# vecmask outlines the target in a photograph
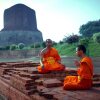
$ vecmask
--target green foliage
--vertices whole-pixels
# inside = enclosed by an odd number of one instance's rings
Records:
[[[79,36],[77,35],[73,35],[75,34],[71,35],[70,36],[65,38],[65,42],[69,43],[69,44],[78,42],[79,40]]]
[[[6,46],[4,47],[0,47],[0,50],[10,50],[10,46]]]
[[[0,47],[0,50],[5,50],[5,48],[4,47]]]
[[[34,44],[31,44],[30,47],[33,48],[34,48]]]
[[[35,48],[40,48],[41,47],[40,43],[36,43],[35,46]]]
[[[82,36],[87,37],[92,37],[93,34],[99,32],[100,32],[100,20],[96,21],[89,21],[88,23],[84,24],[81,26],[80,27],[79,32]]]
[[[16,44],[12,44],[10,47],[10,50],[16,50],[17,49],[17,45]]]
[[[55,48],[58,50],[59,53],[61,56],[76,56],[75,52],[76,52],[75,50],[77,45],[77,43],[73,43],[73,44],[67,44],[67,43],[60,44],[60,43],[56,45]],[[94,57],[94,56],[100,56],[100,46],[99,46],[100,44],[97,43],[95,42],[92,39],[89,39],[89,38],[85,38],[87,40],[85,41],[86,43],[85,44],[88,44],[88,47],[86,47],[87,48],[87,53],[90,56]],[[88,40],[89,40],[89,43]],[[84,38],[83,38],[84,39]],[[87,41],[87,42],[86,42]],[[91,41],[91,42],[90,41]]]
[[[81,44],[87,47],[89,42],[89,38],[83,38],[79,40],[79,44]]]
[[[95,42],[91,42],[93,43],[89,43],[89,48],[88,46],[89,50],[90,56],[98,57],[99,56],[100,58],[100,44],[99,44]]]
[[[58,51],[60,55],[65,56],[75,56],[75,52],[76,46],[75,44],[71,44],[63,43],[64,44],[59,44],[56,46],[55,47]]]
[[[41,47],[41,43],[34,43],[30,45],[30,48],[40,48]]]
[[[42,42],[42,47],[45,48],[46,46],[45,42],[46,41]]]
[[[25,46],[25,44],[23,43],[19,43],[18,45],[18,49],[23,49]]]
[[[100,43],[100,31],[99,33],[95,33],[93,36],[94,43],[95,42]]]
[[[10,46],[5,46],[5,50],[10,50]]]
[[[53,42],[53,46],[56,46],[57,44],[54,40]]]
[[[63,44],[65,42],[61,41],[60,40],[59,44]]]

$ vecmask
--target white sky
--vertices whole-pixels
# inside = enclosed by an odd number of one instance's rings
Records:
[[[48,38],[51,38],[52,40],[57,42],[63,39],[65,35],[69,35],[73,33],[76,34],[78,34],[79,30],[79,27],[83,24],[87,23],[89,21],[99,20],[100,18],[100,0],[0,0],[0,31],[3,27],[3,16],[4,10],[18,3],[20,3],[24,4],[33,9],[36,11],[37,25],[38,29],[42,32],[44,40]]]

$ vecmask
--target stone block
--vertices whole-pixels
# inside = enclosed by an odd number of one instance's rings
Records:
[[[43,83],[43,86],[48,87],[46,88],[57,87],[62,86],[64,84],[62,82],[56,79],[47,79],[49,80],[45,80]]]

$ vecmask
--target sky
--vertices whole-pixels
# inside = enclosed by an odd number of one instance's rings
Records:
[[[4,10],[14,5],[19,3],[24,4],[29,7],[35,10],[36,12],[37,26],[39,31],[40,30],[42,32],[43,38],[44,41],[49,38],[56,42],[62,41],[64,37],[67,36],[71,35],[72,33],[77,34],[79,34],[79,29],[81,25],[85,24],[89,21],[93,21],[98,20],[100,19],[100,0],[0,0],[0,30],[4,27],[3,24],[3,18]]]

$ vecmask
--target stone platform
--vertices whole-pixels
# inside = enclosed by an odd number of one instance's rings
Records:
[[[68,75],[77,75],[76,72],[76,70],[72,69],[67,69],[64,71],[59,71],[51,72],[46,74],[42,74],[38,73],[37,68],[37,67],[39,64],[40,63],[24,62],[8,62],[4,63],[0,63],[0,93],[7,97],[8,100],[100,100],[100,75],[98,75],[94,74],[93,83],[93,88],[89,90],[85,90],[71,91],[63,90],[63,81],[65,76]]]

